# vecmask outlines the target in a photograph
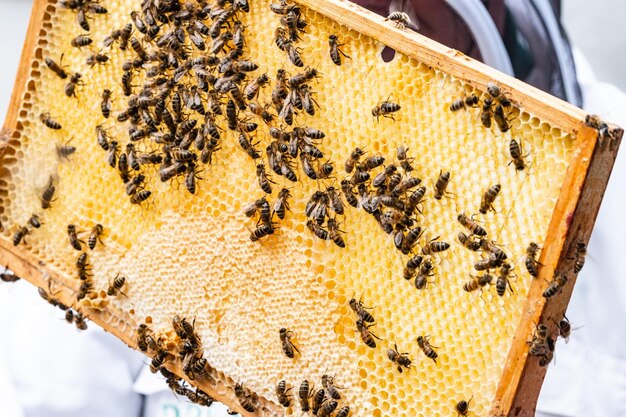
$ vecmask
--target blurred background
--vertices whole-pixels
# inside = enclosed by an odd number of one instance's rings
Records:
[[[626,91],[626,35],[621,29],[626,19],[626,0],[597,0],[592,2],[587,0],[565,0],[562,6],[562,20],[573,46],[581,51],[589,61],[599,80],[611,83]],[[3,121],[7,111],[24,39],[27,29],[32,2],[28,0],[0,0],[0,117]],[[21,415],[11,400],[12,388],[2,359],[4,355],[0,351],[0,417],[17,417]],[[10,292],[12,288],[2,288],[1,292]]]

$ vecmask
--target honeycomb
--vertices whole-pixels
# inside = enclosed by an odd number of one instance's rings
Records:
[[[331,374],[353,416],[453,416],[457,402],[470,399],[470,415],[486,415],[492,403],[532,280],[521,260],[530,241],[543,244],[574,146],[575,137],[514,106],[507,114],[512,129],[504,133],[481,125],[480,108],[449,109],[453,100],[474,94],[484,99],[488,94],[399,52],[390,63],[381,59],[382,44],[302,6],[302,19],[309,23],[297,44],[306,68],[316,68],[320,76],[310,82],[318,107],[313,115],[298,112],[293,126],[311,126],[326,133],[317,146],[335,167],[329,179],[311,181],[298,165],[296,183],[269,171],[273,192],[268,198],[272,203],[283,186],[291,190],[290,209],[273,234],[253,242],[249,237],[258,225],[244,214],[245,206],[262,197],[253,163],[220,117],[222,141],[210,164],[199,166],[196,194],[188,193],[183,176],[163,183],[155,166],[146,168],[146,188],[153,194],[142,204],[131,204],[116,170],[107,165],[107,155],[96,142],[95,127],[102,124],[124,149],[128,141],[127,124],[114,121],[126,103],[121,78],[123,61],[133,57],[133,49],[99,48],[103,38],[130,21],[129,12],[141,9],[139,1],[106,1],[107,14],[89,16],[91,47],[71,48],[71,39],[86,33],[76,22],[76,13],[49,3],[19,113],[16,138],[3,154],[0,219],[8,239],[37,212],[43,225],[25,236],[25,249],[78,288],[75,263],[78,253],[68,244],[67,225],[76,225],[83,240],[95,223],[104,225],[103,242],[88,252],[98,304],[91,297],[76,305],[89,315],[90,307],[106,307],[111,314],[107,325],[132,338],[138,325],[147,321],[155,331],[171,334],[173,315],[194,319],[208,362],[217,370],[215,397],[238,382],[277,405],[275,385],[284,379],[296,394],[303,379],[320,389],[322,375]],[[385,166],[393,162],[399,146],[407,147],[417,175],[428,190],[417,217],[426,232],[418,239],[421,246],[436,238],[451,245],[446,251],[432,255],[434,271],[423,291],[402,277],[409,256],[400,253],[372,215],[346,204],[344,216],[337,216],[346,248],[315,237],[308,229],[305,207],[314,192],[345,180],[344,163],[355,147],[385,158]],[[471,294],[462,290],[480,256],[462,247],[456,236],[465,229],[456,221],[459,213],[477,214],[484,191],[496,183],[502,185],[493,210],[473,217],[505,251],[514,268],[509,290],[499,297],[493,284]],[[262,88],[257,102],[270,104],[277,71],[282,67],[291,75],[301,72],[273,42],[281,17],[271,11],[267,0],[250,1],[250,11],[239,16],[245,27],[246,59],[260,64],[250,77],[268,73],[271,86]],[[376,348],[368,348],[360,338],[348,300],[361,298],[375,319]],[[82,73],[74,98],[64,95],[65,82],[43,64],[46,56],[60,62],[67,71]],[[272,141],[268,127],[285,127],[276,117],[269,126],[250,114],[249,119],[260,124],[253,136],[261,151]],[[298,352],[292,360],[284,355],[278,335],[280,328],[291,329]],[[512,137],[521,142],[527,169],[515,170],[508,151]],[[372,116],[372,109],[387,99],[402,106],[393,118]],[[329,59],[328,35],[337,33],[344,56],[339,67]],[[401,374],[386,352],[395,346],[413,361]],[[118,274],[125,276],[124,296],[112,297],[103,293]],[[433,198],[433,189],[441,172],[452,173],[444,198]],[[41,210],[41,195],[52,177],[57,189],[50,209]],[[99,108],[104,87],[112,90],[112,116],[105,120]],[[438,354],[436,362],[425,356],[415,339],[428,335]],[[85,58],[99,50],[110,57],[105,64],[88,65]],[[50,130],[38,118],[48,112],[63,128]],[[78,148],[69,158],[59,158],[57,148],[66,144]],[[298,415],[300,411],[296,398],[286,414]],[[146,143],[139,142],[146,153],[155,149]],[[372,178],[384,168],[372,169]]]

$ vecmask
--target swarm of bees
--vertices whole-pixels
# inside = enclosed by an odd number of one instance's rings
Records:
[[[279,69],[275,74],[255,74],[260,65],[248,59],[242,14],[249,12],[248,0],[219,1],[215,4],[144,0],[140,11],[132,11],[129,21],[104,39],[101,50],[89,54],[85,63],[92,68],[110,61],[105,51],[116,46],[132,55],[122,66],[121,81],[123,97],[114,97],[111,89],[103,88],[99,106],[104,122],[95,128],[96,141],[106,154],[102,162],[117,171],[132,205],[142,204],[154,194],[147,187],[151,172],[157,172],[162,183],[183,181],[189,194],[195,194],[203,165],[213,165],[225,137],[233,135],[256,171],[256,185],[264,195],[244,207],[243,214],[258,221],[249,236],[254,243],[275,233],[290,209],[291,189],[279,186],[278,176],[293,184],[307,177],[319,185],[306,203],[307,230],[321,240],[329,240],[342,249],[348,244],[341,220],[348,205],[370,214],[385,233],[393,237],[394,247],[407,258],[402,276],[420,291],[427,288],[439,267],[439,258],[451,245],[437,237],[426,238],[422,203],[430,192],[418,175],[405,145],[398,148],[394,162],[381,155],[370,155],[362,148],[354,148],[344,165],[347,176],[335,184],[336,166],[319,147],[327,135],[319,129],[296,122],[300,114],[316,115],[315,87],[322,74],[316,69],[305,65],[302,49],[297,46],[308,25],[298,5],[281,0],[270,6],[279,19],[273,42],[294,70]],[[214,399],[199,389],[193,390],[163,365],[179,359],[185,376],[192,380],[211,378],[211,370],[193,321],[175,315],[171,323],[177,339],[173,346],[143,323],[137,328],[137,347],[151,355],[151,371],[162,373],[173,392],[201,405],[210,406]],[[514,268],[500,244],[489,239],[486,227],[465,211],[456,217],[463,229],[457,236],[462,247],[482,255],[473,268],[481,274],[464,283],[463,290],[470,293],[494,284],[501,298],[510,289]],[[452,101],[450,112],[478,108],[482,125],[490,130],[493,122],[502,134],[511,131],[509,111],[511,102],[495,83],[489,83],[485,96],[469,95]],[[317,391],[304,379],[296,393],[302,412],[321,417],[348,417],[350,406],[340,406],[341,390],[330,375],[323,375]],[[66,227],[70,247],[80,252],[75,264],[81,285],[76,295],[77,302],[95,292],[86,245],[94,251],[105,230],[99,223],[92,228],[86,243],[79,237],[84,233],[73,224]],[[376,349],[379,338],[371,329],[377,325],[369,307],[353,297],[348,304],[354,313],[356,330],[365,346]],[[75,12],[79,26],[88,32],[90,15],[108,13],[96,0],[61,0],[60,5]],[[554,342],[543,325],[538,326],[528,346],[544,367],[553,358]],[[65,96],[74,98],[83,83],[83,75],[63,68],[61,55],[60,65],[47,56],[45,65],[65,82]],[[452,172],[442,170],[432,181],[432,196],[439,201],[452,194],[449,189],[455,178]],[[414,363],[408,352],[400,352],[395,342],[385,355],[399,373],[408,372]],[[242,383],[235,384],[235,394],[243,410],[257,412],[260,398]],[[40,288],[41,297],[66,312],[66,320],[83,330],[87,327],[82,313],[64,305]],[[389,98],[380,101],[371,109],[372,118],[395,119],[402,106]],[[483,191],[478,211],[483,215],[496,210],[501,184],[495,184]],[[521,172],[528,167],[521,140],[511,138],[508,149],[514,169]],[[282,353],[291,360],[300,352],[291,330],[281,327],[279,337]],[[329,60],[338,66],[351,57],[344,52],[338,35],[328,35]],[[276,397],[283,408],[293,407],[295,388],[282,379],[276,386]],[[13,236],[14,246],[26,241],[27,235],[41,226],[41,214],[34,214]],[[527,248],[524,264],[530,276],[538,276],[540,247],[532,242]],[[439,347],[431,345],[429,335],[415,338],[420,352],[437,365]],[[567,275],[556,275],[542,295],[547,298],[557,295],[567,282]],[[43,210],[50,208],[57,187],[52,176],[40,198]],[[125,295],[122,291],[129,281],[118,274],[106,289],[107,296]],[[586,245],[579,241],[575,251],[574,273],[578,273],[584,264]],[[63,127],[50,113],[41,113],[38,118],[48,129],[59,130]],[[386,18],[402,29],[411,24],[408,14],[397,12]],[[88,49],[93,43],[91,36],[79,35],[71,40],[71,47]],[[59,159],[68,159],[77,149],[67,143],[56,147]],[[128,137],[111,137],[109,121],[124,126]],[[264,149],[258,134],[259,125],[268,127],[271,142]],[[469,415],[470,401],[458,401],[454,410],[461,416]],[[561,337],[568,338],[572,327],[565,317],[558,324]],[[259,100],[259,91],[273,84],[270,103]],[[605,136],[608,126],[591,118],[587,123]],[[0,278],[9,283],[20,278],[5,272]]]
[[[328,417],[337,409],[335,416],[346,417],[350,414],[350,407],[345,405],[337,410],[342,399],[340,392],[341,387],[334,385],[334,377],[324,374],[321,378],[322,387],[317,390],[306,379],[301,382],[297,394],[298,400],[302,413],[307,413],[311,412],[315,417]],[[286,408],[291,408],[294,402],[293,399],[292,388],[285,380],[281,380],[276,387],[276,394],[279,404]]]

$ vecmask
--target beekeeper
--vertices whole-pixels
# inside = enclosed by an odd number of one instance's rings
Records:
[[[14,285],[0,285],[0,361],[4,360],[9,386],[0,366],[0,392],[0,414],[4,417],[105,417],[167,417],[226,416],[226,407],[217,403],[209,408],[197,406],[171,394],[162,377],[150,373],[145,357],[94,325],[81,334],[65,323],[61,313],[40,300],[34,287],[22,282]],[[479,0],[392,0],[357,0],[360,4],[382,15],[397,11],[405,11],[422,33],[534,85],[615,123],[626,126],[626,95],[614,87],[598,81],[583,57],[575,53],[573,59],[555,14],[559,1],[531,0],[490,1],[487,10]],[[626,157],[623,152],[618,156],[589,246],[589,258],[578,279],[567,314],[575,329],[568,344],[558,340],[555,359],[550,365],[538,406],[537,416],[600,417],[626,416],[626,333],[621,322],[626,315],[626,280],[621,279],[626,231],[626,194],[618,187],[626,178]],[[13,415],[1,413],[3,407],[12,410]]]

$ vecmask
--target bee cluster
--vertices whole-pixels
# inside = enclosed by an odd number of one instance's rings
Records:
[[[311,412],[315,417],[328,417],[337,410],[335,417],[347,417],[350,413],[350,408],[347,404],[337,409],[342,399],[341,395],[339,391],[340,387],[334,385],[334,377],[324,374],[321,378],[322,388],[315,390],[306,379],[302,381],[298,390],[298,400],[302,412],[307,413]],[[276,387],[276,394],[278,401],[283,407],[288,408],[293,407],[293,394],[291,394],[292,387],[288,385],[285,380],[281,380]]]
[[[503,296],[508,288],[512,291],[510,280],[514,266],[506,261],[508,256],[495,241],[491,241],[486,238],[487,232],[471,218],[461,213],[457,220],[472,234],[459,233],[458,240],[464,247],[472,251],[482,251],[485,256],[473,266],[478,271],[485,271],[481,276],[474,276],[462,288],[469,293],[482,288],[495,282],[496,291],[499,296]],[[474,94],[453,100],[449,108],[454,113],[463,109],[480,108],[480,119],[484,128],[492,129],[492,119],[501,133],[506,135],[511,129],[511,116],[506,112],[512,105],[511,101],[503,94],[499,86],[494,83],[487,83],[486,93],[480,98]],[[532,339],[528,341],[530,355],[539,357],[539,366],[547,366],[552,360],[556,340],[550,336],[548,326],[544,324],[539,324]],[[532,242],[527,246],[523,261],[526,270],[531,277],[536,278],[542,265],[538,259],[541,249],[537,243]],[[522,149],[521,141],[511,137],[508,148],[511,159],[508,165],[513,164],[516,171],[523,171],[528,167]],[[484,192],[480,205],[480,213],[485,215],[490,211],[495,211],[494,203],[501,190],[500,184],[495,184]],[[556,273],[542,294],[544,298],[548,299],[560,293],[568,281],[568,274]],[[584,264],[586,253],[586,245],[582,242],[576,242],[573,256],[568,259],[574,261],[572,269],[574,274],[578,274]],[[590,115],[586,120],[587,125],[598,130],[599,139],[614,138],[607,125],[596,116]],[[557,325],[560,335],[567,340],[572,329],[565,317]],[[499,271],[495,279],[488,271],[499,267]]]
[[[203,356],[204,352],[201,340],[194,327],[194,323],[190,323],[187,319],[177,315],[172,318],[172,327],[176,335],[174,343],[165,335],[157,336],[147,324],[143,323],[138,326],[136,340],[137,345],[142,352],[152,355],[150,368],[153,373],[160,372],[166,379],[168,386],[175,394],[187,397],[191,402],[208,407],[212,405],[214,399],[198,388],[194,390],[190,389],[183,380],[163,366],[167,361],[173,361],[177,358],[181,360],[183,373],[191,380],[198,380],[212,378],[209,374],[211,368],[208,362]]]
[[[64,304],[55,298],[56,294],[51,294],[46,291],[42,288],[39,288],[38,291],[40,296],[51,305],[54,307],[56,307],[65,312],[65,320],[70,324],[74,323],[78,330],[86,330],[88,327],[85,318],[81,312],[70,307]]]

